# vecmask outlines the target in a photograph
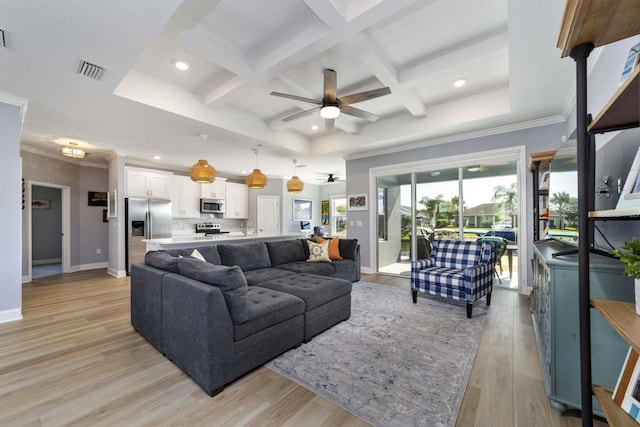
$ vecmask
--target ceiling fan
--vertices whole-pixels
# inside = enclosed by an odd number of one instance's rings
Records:
[[[282,121],[288,122],[310,114],[319,109],[321,115],[325,120],[325,129],[333,129],[335,120],[341,113],[364,119],[372,122],[378,119],[377,115],[352,107],[351,104],[368,100],[387,95],[391,93],[390,89],[387,87],[371,90],[349,95],[339,98],[337,96],[337,75],[335,71],[331,69],[324,69],[324,92],[322,100],[317,100],[309,98],[277,92],[271,92],[271,95],[309,103],[317,105],[316,107],[296,113],[282,119]]]
[[[328,176],[326,180],[324,178],[320,179],[317,180],[319,181],[329,183],[333,183],[339,180],[340,178],[334,176],[334,173],[327,173]]]

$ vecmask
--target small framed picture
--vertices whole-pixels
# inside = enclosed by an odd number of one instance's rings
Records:
[[[348,203],[348,211],[368,210],[367,202],[367,198],[366,194],[357,194],[355,195],[349,195],[347,199]]]
[[[629,76],[632,72],[634,67],[640,63],[640,41],[631,48],[629,52],[626,60],[624,65],[620,80],[621,85]]]
[[[635,421],[640,421],[640,364],[638,358],[638,354],[630,347],[622,370],[612,396],[613,400],[620,405],[622,409],[630,415]]]
[[[107,193],[105,192],[101,192],[89,191],[88,194],[88,206],[101,206],[106,207],[107,205]]]
[[[117,216],[117,191],[115,188],[113,191],[108,193],[107,201],[107,205],[108,217],[111,218],[116,218]]]
[[[623,209],[636,208],[640,207],[640,147],[636,153],[636,154],[632,165],[628,173],[622,192],[619,197],[616,209]]]

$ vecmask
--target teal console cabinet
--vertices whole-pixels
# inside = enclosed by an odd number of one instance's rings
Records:
[[[534,295],[533,322],[546,391],[552,405],[558,414],[562,416],[568,407],[581,408],[580,359],[579,336],[578,254],[553,257],[553,253],[576,247],[560,240],[549,239],[534,242],[533,272],[534,276]],[[596,310],[590,310],[591,320],[591,343],[593,383],[614,389],[629,347],[599,314]],[[590,297],[634,302],[634,279],[623,275],[623,264],[618,260],[591,253],[590,258]],[[594,397],[594,413],[604,416]]]

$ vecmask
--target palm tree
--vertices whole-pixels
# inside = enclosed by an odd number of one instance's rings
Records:
[[[434,198],[424,197],[421,199],[419,203],[425,206],[426,210],[426,214],[431,220],[431,224],[434,228],[437,223],[437,218],[439,214],[439,209],[443,198],[443,194],[440,194]]]
[[[568,209],[571,203],[571,198],[568,192],[562,192],[558,193],[554,193],[550,199],[550,203],[557,209],[560,215],[560,230],[564,229],[564,221],[567,214]]]
[[[510,214],[511,224],[515,223],[514,222],[513,213],[514,215],[514,206],[518,199],[517,183],[513,183],[508,186],[499,185],[493,188],[494,194],[492,198],[492,202],[498,202],[502,206],[507,206]]]

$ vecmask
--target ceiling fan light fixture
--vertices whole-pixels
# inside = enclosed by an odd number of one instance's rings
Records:
[[[65,146],[61,148],[61,154],[67,157],[82,159],[85,157],[86,153],[82,148],[78,147],[78,143],[70,142],[68,146]]]
[[[215,179],[216,175],[216,171],[214,167],[208,164],[207,160],[199,159],[197,163],[191,166],[189,171],[189,175],[192,181],[201,184],[207,184],[212,183]]]
[[[331,106],[329,106],[323,106],[320,110],[320,114],[322,118],[327,119],[334,119],[340,116],[340,109],[336,106],[329,105]]]

